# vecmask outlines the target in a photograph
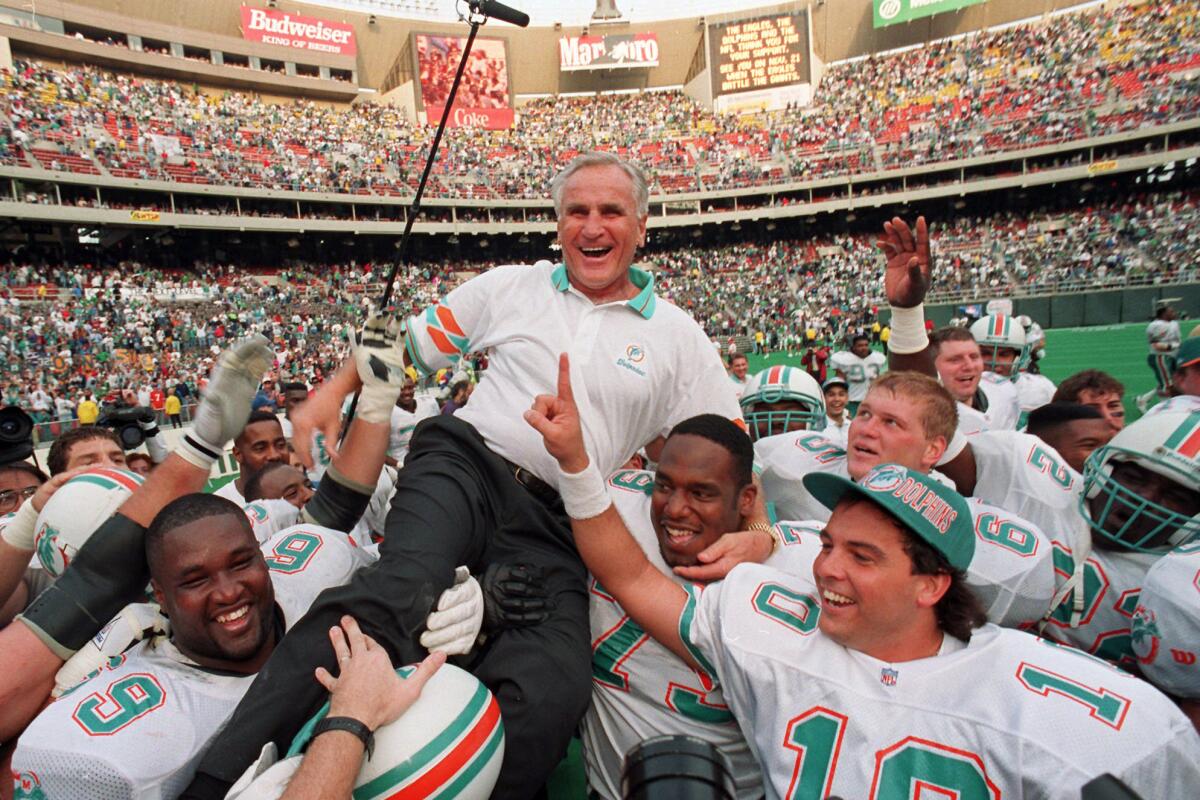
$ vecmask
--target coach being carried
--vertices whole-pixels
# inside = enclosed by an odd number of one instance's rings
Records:
[[[434,600],[453,583],[455,565],[466,564],[479,575],[491,564],[530,564],[552,599],[544,621],[499,632],[478,656],[472,670],[500,701],[506,740],[504,765],[494,798],[534,797],[562,755],[592,692],[586,579],[557,490],[560,471],[536,432],[521,419],[536,395],[555,391],[559,352],[569,352],[588,452],[601,471],[613,472],[643,446],[656,459],[668,432],[680,421],[704,412],[740,418],[735,391],[702,329],[682,310],[655,297],[652,276],[632,266],[637,248],[644,243],[648,210],[648,187],[639,169],[609,154],[593,153],[577,157],[551,184],[564,263],[502,266],[470,280],[389,335],[378,317],[368,322],[366,345],[295,416],[296,437],[307,437],[317,427],[335,442],[342,400],[365,383],[404,380],[403,368],[410,365],[425,375],[453,366],[470,351],[489,351],[491,363],[469,404],[456,414],[424,419],[415,431],[387,522],[380,563],[359,572],[349,585],[326,592],[281,643],[205,760],[185,797],[220,798],[270,739],[286,750],[294,734],[324,700],[324,690],[312,677],[315,666],[337,670],[327,643],[329,629],[352,612],[366,633],[385,646],[395,663],[412,663],[424,657],[418,638]],[[364,392],[357,412],[366,419],[389,420],[392,401],[377,409]],[[744,533],[735,547],[769,552],[768,534]],[[307,455],[309,446],[300,440],[295,451]]]

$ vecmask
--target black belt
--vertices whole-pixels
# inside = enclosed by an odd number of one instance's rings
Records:
[[[556,488],[550,485],[526,468],[505,459],[503,460],[513,475],[516,481],[538,500],[548,506],[554,506],[561,503],[561,498]]]

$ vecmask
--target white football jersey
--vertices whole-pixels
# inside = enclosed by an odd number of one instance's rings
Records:
[[[436,415],[440,412],[435,398],[427,396],[414,396],[415,410],[410,412],[394,405],[391,414],[390,434],[387,455],[397,461],[399,466],[403,466],[415,427],[422,420]]]
[[[1015,430],[1019,422],[1021,409],[1015,384],[1007,378],[985,371],[979,382],[978,392],[984,396],[986,408],[977,408],[957,401],[958,423],[957,430],[964,435],[971,436],[984,431]]]
[[[860,357],[850,351],[837,351],[830,356],[829,365],[843,374],[848,384],[849,402],[861,402],[865,397],[870,384],[881,372],[886,371],[887,359],[882,353],[873,351],[865,357]]]
[[[1158,687],[1175,696],[1195,700],[1200,698],[1200,666],[1197,662],[1197,653],[1200,649],[1200,544],[1192,544],[1175,550],[1157,560],[1146,574],[1140,596],[1140,603],[1132,623],[1132,646],[1143,674]]]
[[[1020,372],[1014,384],[1017,392],[1019,407],[1022,412],[1028,412],[1047,404],[1051,402],[1056,390],[1055,384],[1043,375],[1026,372]]]
[[[689,734],[714,744],[731,759],[740,798],[762,798],[761,772],[741,732],[709,676],[695,670],[657,642],[651,639],[591,577],[589,581],[589,613],[592,643],[593,697],[581,728],[589,787],[607,800],[622,798],[620,782],[625,756],[630,749],[647,738],[668,734]],[[649,471],[622,470],[609,478],[609,492],[630,533],[656,568],[682,586],[686,582],[674,574],[663,559],[651,521],[650,502],[655,476]]]
[[[972,497],[968,502],[973,519],[976,536],[975,552],[967,571],[967,583],[980,601],[990,622],[1007,627],[1026,628],[1040,620],[1050,608],[1056,588],[1052,543],[1049,538],[1033,524],[1011,513]],[[781,570],[804,577],[812,576],[812,563],[821,550],[819,535],[829,516],[828,512],[822,519],[778,522],[785,543],[791,545],[778,551],[768,563]]]
[[[1150,345],[1158,344],[1167,345],[1168,349],[1159,351],[1151,346],[1150,353],[1154,355],[1174,355],[1181,343],[1182,337],[1178,320],[1169,321],[1157,319],[1150,322],[1147,328],[1147,337]]]
[[[373,562],[375,558],[345,533],[311,524],[298,524],[280,531],[260,546],[265,557],[276,593],[276,603],[282,609],[288,629],[302,617],[315,597],[327,588],[346,584],[357,570]]]
[[[825,423],[825,427],[819,432],[827,439],[841,449],[845,449],[847,445],[848,433],[851,422],[848,416],[844,416],[840,426],[826,414]]]
[[[104,670],[46,707],[21,735],[12,762],[15,780],[34,784],[43,794],[27,793],[29,797],[89,798],[96,800],[154,800],[177,797],[188,784],[212,737],[222,728],[255,677],[203,670],[176,649],[166,637],[157,637],[140,643],[113,660]]]
[[[1200,411],[1200,395],[1180,395],[1163,400],[1151,407],[1142,417],[1150,417],[1160,413],[1172,411],[1190,413]]]
[[[1078,500],[1083,478],[1069,466],[1056,451],[1038,437],[1013,431],[989,431],[970,437],[969,442],[976,464],[977,481],[972,495],[1024,518],[1052,538],[1060,537],[1063,530],[1073,530],[1079,521]]]
[[[1142,585],[1150,566],[1162,556],[1158,554],[1129,551],[1104,550],[1093,546],[1086,563],[1081,590],[1078,586],[1057,607],[1042,632],[1047,638],[1066,643],[1125,668],[1137,669],[1132,639],[1132,624],[1139,605]],[[1087,523],[1080,516],[1073,529],[1058,532],[1053,543],[1054,570],[1060,587],[1074,572],[1077,562],[1074,554],[1075,544],[1086,534]],[[1077,626],[1070,625],[1075,609],[1076,593],[1082,591],[1082,608]]]
[[[39,787],[46,797],[81,798],[100,800],[154,800],[177,797],[190,780],[211,739],[227,721],[254,677],[205,670],[181,654],[165,636],[138,643],[107,667],[47,707],[21,736],[13,761],[14,780]],[[343,533],[315,526],[300,526],[280,532],[262,546],[286,630],[298,620],[325,588],[346,583],[366,557]]]
[[[807,520],[827,520],[831,512],[811,495],[802,483],[803,476],[812,472],[823,472],[849,479],[845,450],[818,432],[798,431],[758,439],[754,444],[756,468],[765,498],[774,519]]]
[[[937,656],[893,665],[837,644],[819,631],[820,606],[813,583],[760,565],[737,566],[725,580],[702,590],[692,586],[678,625],[681,638],[696,660],[715,676],[764,771],[769,798],[911,798],[916,786],[921,797],[1078,799],[1082,785],[1101,773],[1110,772],[1146,798],[1178,796],[1183,787],[1200,785],[1200,739],[1190,722],[1170,700],[1147,683],[1083,655],[1020,632],[987,625],[975,632],[968,646],[950,639]]]

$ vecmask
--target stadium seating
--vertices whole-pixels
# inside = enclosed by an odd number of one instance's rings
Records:
[[[545,98],[520,106],[516,127],[507,131],[451,130],[445,142],[429,197],[540,198],[555,171],[580,151],[605,148],[641,162],[652,176],[653,192],[667,194],[759,186],[913,166],[1070,141],[1200,116],[1200,35],[1191,2],[1172,1],[1064,14],[1047,21],[980,33],[956,40],[831,66],[822,77],[812,107],[743,117],[711,114],[677,91],[576,98]],[[1,102],[13,125],[0,139],[0,162],[82,173],[266,188],[386,196],[409,194],[420,172],[432,129],[414,125],[395,108],[367,103],[339,110],[304,102],[276,106],[232,91],[210,96],[176,84],[77,67],[56,70],[25,62],[3,79]]]

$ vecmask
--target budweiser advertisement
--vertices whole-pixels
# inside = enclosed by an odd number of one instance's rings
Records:
[[[656,33],[639,33],[598,36],[583,36],[561,37],[559,41],[561,71],[569,71],[623,68],[656,67],[659,61],[659,46]]]
[[[510,128],[514,120],[509,83],[505,40],[476,38],[447,123],[449,127],[480,127],[490,129]],[[437,124],[442,116],[466,40],[462,38],[415,34],[414,39],[421,96],[428,124]]]
[[[356,55],[356,45],[353,27],[349,24],[294,14],[274,9],[254,8],[242,5],[241,9],[242,33],[245,40],[312,51],[351,56]]]

